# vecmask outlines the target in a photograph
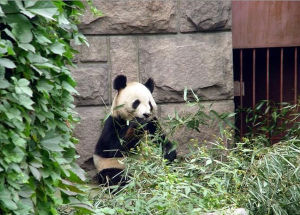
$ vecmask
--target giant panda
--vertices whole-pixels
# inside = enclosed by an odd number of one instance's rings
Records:
[[[122,161],[124,155],[131,149],[136,147],[144,133],[146,131],[150,134],[154,134],[158,129],[159,124],[155,115],[157,107],[152,95],[154,88],[154,81],[150,78],[143,84],[136,82],[127,83],[127,78],[123,75],[119,75],[114,79],[113,88],[118,91],[114,98],[111,109],[111,114],[105,122],[101,135],[96,145],[93,157],[94,164],[98,172],[97,177],[99,183],[109,185],[123,185],[127,183],[127,179],[122,173],[125,168],[125,164]],[[166,139],[165,135],[161,135],[160,142],[157,142],[162,148],[164,158],[171,162],[176,158],[176,151],[173,147],[172,143]]]

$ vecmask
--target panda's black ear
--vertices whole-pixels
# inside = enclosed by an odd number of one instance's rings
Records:
[[[126,87],[127,80],[126,76],[122,75],[118,75],[114,80],[113,87],[114,89],[120,91],[118,90],[122,89]]]
[[[151,93],[153,93],[154,89],[154,84],[155,86],[153,79],[151,78],[150,77],[144,85],[148,88]]]

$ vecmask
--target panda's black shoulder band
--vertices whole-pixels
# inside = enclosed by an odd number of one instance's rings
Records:
[[[126,87],[127,80],[127,77],[123,75],[118,75],[115,79],[113,85],[114,89],[120,91],[118,90],[122,89]]]

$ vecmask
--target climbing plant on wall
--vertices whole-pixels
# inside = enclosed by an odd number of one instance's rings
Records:
[[[84,199],[84,188],[81,184],[84,179],[83,171],[75,164],[76,155],[74,144],[77,140],[71,136],[74,119],[73,114],[73,99],[72,95],[75,91],[75,83],[71,76],[67,64],[71,65],[74,52],[69,42],[73,40],[77,43],[85,42],[84,36],[79,33],[76,25],[78,18],[84,7],[81,1],[45,0],[41,1],[33,0],[0,0],[0,139],[0,214],[57,214],[57,206],[63,204],[78,206]]]

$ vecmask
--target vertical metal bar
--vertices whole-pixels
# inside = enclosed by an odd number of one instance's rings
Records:
[[[297,59],[298,57],[297,56],[298,52],[297,54],[297,47],[295,47],[294,52],[294,104],[297,104],[297,96],[298,98],[297,92],[298,94],[297,90],[298,86],[297,85],[298,78],[297,71],[297,62],[298,64]]]
[[[283,51],[284,51],[282,47],[280,50],[280,108],[282,108],[283,96]]]
[[[282,47],[280,50],[280,111],[282,111],[283,95],[283,62],[284,64],[283,60],[284,60],[283,58],[284,50]],[[279,122],[280,128],[282,125],[282,119],[280,119]],[[281,131],[280,135],[280,139],[283,135],[283,134]]]
[[[256,87],[256,67],[255,69],[256,65],[256,49],[253,49],[253,53],[251,54],[253,54],[252,59],[253,57],[252,62],[253,62],[252,69],[252,105],[253,109],[255,108],[256,100],[256,93],[255,95]]]
[[[267,48],[266,63],[266,100],[269,101],[269,48]]]
[[[241,111],[240,116],[240,135],[242,139],[243,135],[244,127],[243,124],[243,109],[242,111],[243,107],[243,51],[244,50],[240,49],[240,107]]]
[[[267,108],[269,105],[269,59],[270,53],[268,52],[270,52],[269,48],[267,48],[266,59],[266,92]],[[267,127],[269,127],[269,123],[270,115],[268,111],[267,116]],[[268,133],[268,137],[270,137],[270,133]]]

